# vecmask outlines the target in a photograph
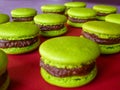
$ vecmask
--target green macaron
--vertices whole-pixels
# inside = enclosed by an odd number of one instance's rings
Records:
[[[46,5],[42,5],[40,8],[43,13],[53,13],[64,14],[65,8],[65,6],[61,4],[44,4]]]
[[[63,4],[66,6],[65,14],[67,15],[67,13],[68,9],[72,8],[79,7],[81,8],[86,7],[86,3],[84,2],[80,2],[77,1],[73,2],[67,2]]]
[[[0,62],[0,90],[6,90],[8,88],[9,84],[9,78],[7,70],[8,60],[8,58],[5,52],[1,50],[0,51],[0,59],[1,57]]]
[[[82,27],[82,24],[88,21],[96,20],[96,12],[93,10],[89,8],[70,8],[68,11],[68,19],[67,24],[74,27]]]
[[[39,46],[40,42],[40,40],[38,36],[39,36],[39,29],[36,25],[31,23],[17,22],[7,22],[9,23],[1,24],[0,27],[0,49],[1,49],[7,53],[8,54],[19,54],[31,51],[35,49]]]
[[[97,4],[99,5],[94,5],[93,8],[97,13],[97,19],[100,20],[105,20],[105,16],[111,14],[118,12],[117,11],[117,7],[109,5]]]
[[[12,10],[11,9],[11,14],[13,21],[16,21],[21,22],[19,21],[24,22],[33,21],[33,18],[37,13],[36,9],[32,8],[16,8]]]
[[[8,63],[8,59],[6,53],[4,51],[0,50],[0,59],[1,57],[0,64],[0,76],[6,71]]]
[[[8,15],[6,14],[0,13],[0,24],[4,23],[9,22],[10,19]]]
[[[98,45],[94,42],[88,39],[82,37],[68,36],[61,36],[63,37],[58,37],[50,39],[44,42],[40,45],[39,52],[41,56],[40,64],[41,68],[41,74],[44,79],[44,80],[53,85],[70,88],[71,87],[78,87],[84,85],[88,83],[94,79],[97,73],[96,64],[95,66],[96,58],[99,56],[100,52]]]
[[[74,1],[76,2],[67,2],[63,4],[65,5],[67,9],[77,7],[86,7],[86,3],[84,2],[80,2]]]
[[[108,15],[105,17],[105,21],[114,23],[119,24],[120,24],[120,14],[118,13],[116,14],[112,14]]]
[[[58,36],[63,34],[67,32],[67,29],[65,25],[63,24],[65,24],[67,20],[65,16],[63,15],[57,14],[50,13],[46,14],[39,14],[34,17],[34,21],[36,25],[37,24],[39,26],[40,30],[40,34],[43,36],[49,37]]]
[[[118,24],[113,23],[102,21],[92,21],[88,22],[87,21],[84,25],[83,23],[82,29],[83,27],[83,33],[82,31],[83,36],[92,40],[98,43],[100,47],[102,55],[103,54],[111,54],[120,52],[120,29],[119,31],[120,25]]]

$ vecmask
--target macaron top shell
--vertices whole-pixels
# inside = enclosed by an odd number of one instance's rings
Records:
[[[67,8],[76,7],[85,7],[86,5],[86,3],[84,2],[67,2],[64,4]]]
[[[37,12],[35,9],[31,8],[18,8],[11,10],[11,13],[12,17],[27,17],[34,16],[38,13]]]
[[[50,65],[63,68],[64,67],[69,67],[67,68],[75,67],[79,66],[83,64],[88,64],[94,61],[95,61],[95,60],[99,55],[100,54],[98,46],[95,42],[92,41],[82,37],[68,36],[62,36],[64,37],[59,37],[50,39],[42,43],[39,49],[39,51],[41,55],[41,59],[46,63]]]
[[[105,18],[105,21],[111,22],[115,23],[120,24],[120,14],[109,14],[111,15],[107,15]]]
[[[61,4],[48,4],[41,6],[41,10],[45,12],[60,12],[65,10],[65,6]]]
[[[8,59],[6,53],[4,51],[0,50],[0,75],[4,73],[6,70],[8,63]]]
[[[50,13],[52,14],[48,13],[50,14],[39,14],[34,17],[34,20],[36,24],[49,25],[55,25],[64,24],[67,20],[67,18],[63,15],[58,14],[54,14]]]
[[[94,5],[93,8],[95,11],[103,13],[110,13],[118,11],[116,10],[118,9],[114,6],[106,5],[98,4],[100,5]]]
[[[89,8],[70,8],[67,13],[68,13],[69,16],[75,18],[82,19],[80,18],[84,19],[88,18],[92,18],[96,16],[96,12],[93,10]]]
[[[9,23],[1,24],[0,27],[0,39],[9,40],[16,40],[27,39],[32,38],[38,35],[39,31],[39,29],[36,25],[31,23],[17,22],[7,22]]]
[[[7,14],[4,14],[0,13],[0,24],[6,22],[8,22],[10,18],[9,17]]]
[[[115,38],[120,37],[120,32],[119,28],[120,30],[120,25],[118,24],[108,22],[102,21],[90,21],[85,23],[84,23],[82,27],[84,31],[95,34],[102,38]]]

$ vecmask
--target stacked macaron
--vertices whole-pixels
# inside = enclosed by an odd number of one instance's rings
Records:
[[[39,33],[39,29],[36,25],[31,23],[17,22],[7,22],[9,23],[1,24],[0,25],[0,49],[1,49],[7,53],[8,54],[19,54],[29,52],[35,49],[39,46],[40,42]]]
[[[28,22],[33,21],[34,16],[38,13],[37,12],[35,9],[31,8],[16,8],[12,10],[11,11],[12,20],[16,22]]]
[[[9,22],[10,18],[7,14],[0,13],[0,24],[4,23]]]
[[[65,10],[65,6],[61,4],[44,4],[46,5],[42,5],[40,8],[43,13],[51,13],[64,14]]]
[[[67,28],[66,28],[65,24],[67,20],[65,16],[63,15],[51,13],[47,13],[49,14],[39,14],[34,17],[34,21],[36,25],[37,24],[40,29],[40,35],[47,37],[52,37],[62,35],[67,32]]]
[[[9,79],[8,70],[7,72],[8,59],[6,53],[4,51],[0,50],[0,90],[7,90],[7,89],[9,85],[10,80]]]
[[[117,8],[114,6],[109,5],[97,4],[99,5],[94,5],[93,8],[97,13],[97,19],[100,20],[105,20],[105,16],[111,14],[113,14],[117,12]]]
[[[82,27],[82,24],[86,22],[96,20],[96,13],[93,9],[87,8],[70,8],[67,13],[68,15],[68,19],[67,24],[74,27]]]
[[[86,22],[85,25],[84,23],[82,27],[83,29],[82,35],[87,38],[98,43],[100,47],[102,55],[103,54],[111,54],[120,52],[120,32],[119,28],[120,30],[120,25],[118,24],[108,22],[102,21],[89,21],[91,22]]]
[[[50,39],[42,43],[39,49],[39,50],[41,57],[40,63],[41,69],[41,74],[45,81],[53,85],[70,88],[71,87],[77,87],[82,86],[92,81],[95,77],[97,73],[96,63],[96,58],[100,55],[100,51],[98,45],[94,42],[88,39],[82,37],[68,36],[61,36],[63,37],[58,37]]]

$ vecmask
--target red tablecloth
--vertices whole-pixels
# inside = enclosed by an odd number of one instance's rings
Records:
[[[40,56],[38,50],[38,49],[34,51],[29,53],[17,55],[8,55],[9,62],[8,66],[8,70],[10,77],[10,85],[8,89],[9,90],[68,90],[67,88],[63,88],[54,86],[47,83],[43,80],[40,74],[40,68],[39,64],[40,60]],[[120,90],[120,53],[116,54],[110,55],[101,55],[97,60],[98,73],[95,79],[90,83],[84,86],[76,88],[69,88],[69,90]],[[81,32],[81,29],[75,28],[68,26],[68,32],[64,35],[71,36],[79,36]],[[48,38],[40,37],[42,42]]]

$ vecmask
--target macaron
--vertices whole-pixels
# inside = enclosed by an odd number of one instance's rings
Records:
[[[105,16],[111,14],[118,12],[117,11],[117,7],[116,6],[106,5],[100,4],[96,4],[98,5],[94,5],[93,8],[97,13],[97,19],[100,20],[105,20]]]
[[[119,28],[120,30],[120,25],[118,24],[108,22],[102,21],[92,21],[84,23],[82,27],[83,29],[82,35],[87,38],[93,41],[94,41],[99,44],[99,46],[101,50],[101,54],[110,54],[119,53],[120,51],[120,32]]]
[[[87,8],[70,8],[67,13],[68,13],[68,19],[67,24],[74,27],[80,27],[81,28],[83,23],[90,21],[96,20],[96,13],[93,9]]]
[[[7,89],[9,85],[10,81],[7,69],[8,61],[8,59],[6,53],[4,51],[0,50],[0,59],[1,57],[0,62],[0,90],[7,90]]]
[[[9,22],[10,18],[9,15],[1,13],[0,14],[0,24],[4,23]]]
[[[39,33],[39,29],[36,25],[31,23],[17,22],[7,22],[9,23],[1,24],[0,27],[0,49],[1,49],[7,53],[8,54],[19,54],[29,52],[35,49],[39,46],[40,42]]]
[[[67,9],[77,7],[86,7],[86,3],[84,2],[80,2],[77,1],[73,2],[67,2],[63,4],[65,5]]]
[[[12,10],[11,11],[12,20],[16,22],[28,22],[33,21],[34,16],[38,13],[37,12],[36,9],[32,8],[16,8]]]
[[[76,1],[72,2],[67,2],[63,4],[66,6],[65,14],[67,14],[68,9],[72,8],[79,7],[81,8],[86,7],[86,3],[85,2],[81,2]]]
[[[70,36],[63,36],[59,37],[53,38],[47,40],[40,45],[39,52],[41,56],[40,63],[41,68],[40,71],[42,78],[48,83],[52,85],[53,85],[61,87],[71,88],[75,87],[79,87],[89,83],[94,79],[97,73],[96,63],[96,59],[100,54],[99,45],[94,42],[88,39],[82,37]]]
[[[116,13],[118,14],[112,14],[108,15],[105,17],[105,21],[114,23],[119,24],[120,24],[120,13]]]
[[[63,15],[57,14],[49,13],[47,14],[39,14],[34,17],[34,21],[36,25],[37,24],[40,29],[40,35],[47,37],[52,37],[62,35],[67,32],[67,28],[66,28],[65,24],[67,20],[65,16]]]
[[[44,4],[46,5],[42,5],[40,8],[43,13],[51,13],[64,14],[65,10],[66,7],[64,5],[60,4]]]

